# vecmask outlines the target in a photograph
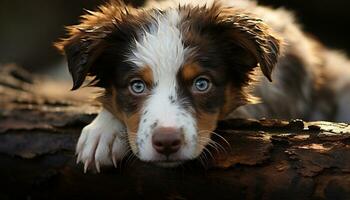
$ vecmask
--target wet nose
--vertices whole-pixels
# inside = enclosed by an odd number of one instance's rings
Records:
[[[168,156],[172,154],[177,152],[180,148],[183,142],[183,136],[182,132],[178,129],[170,127],[163,127],[155,129],[152,138],[152,143],[153,147],[157,152],[166,156]]]

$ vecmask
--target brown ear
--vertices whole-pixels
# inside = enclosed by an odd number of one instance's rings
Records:
[[[73,85],[72,90],[75,90],[81,87],[87,75],[96,76],[93,72],[92,68],[94,67],[96,61],[104,50],[106,43],[105,39],[112,33],[112,30],[116,28],[122,19],[122,16],[128,13],[128,9],[124,4],[117,1],[111,1],[110,3],[100,7],[97,11],[87,11],[87,14],[82,16],[81,23],[78,25],[67,27],[68,33],[68,37],[63,39],[55,44],[55,47],[62,52],[66,56],[69,70],[73,80]]]
[[[76,90],[82,85],[84,81],[95,61],[103,50],[103,44],[102,39],[90,38],[88,33],[80,33],[73,36],[56,44],[56,45],[66,56],[68,64],[69,71],[72,77],[73,81],[73,85],[72,90]]]
[[[220,24],[224,26],[230,30],[230,34],[231,38],[236,44],[240,46],[248,52],[253,58],[255,62],[255,66],[259,65],[263,73],[267,78],[268,80],[272,81],[271,76],[272,71],[277,62],[280,53],[281,41],[276,37],[265,23],[261,19],[255,18],[247,14],[242,14],[242,11],[231,9],[223,9],[219,16],[220,20]]]

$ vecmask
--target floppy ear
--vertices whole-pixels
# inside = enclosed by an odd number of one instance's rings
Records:
[[[248,52],[248,53],[253,60],[249,62],[254,65],[250,67],[255,67],[259,65],[263,73],[267,78],[268,80],[272,81],[271,76],[272,71],[277,62],[280,52],[281,44],[281,40],[276,37],[269,28],[261,19],[255,18],[247,14],[242,14],[242,11],[235,10],[231,8],[229,9],[223,9],[219,15],[220,22],[219,23],[224,26],[229,30],[229,34],[233,42]]]
[[[83,83],[87,75],[88,76],[97,76],[95,67],[96,61],[103,52],[106,46],[106,39],[118,25],[122,19],[122,16],[128,13],[128,8],[122,3],[118,1],[111,1],[110,3],[100,7],[97,11],[87,11],[87,14],[82,16],[81,23],[78,25],[67,27],[68,33],[68,37],[63,39],[55,44],[55,47],[65,55],[67,59],[69,71],[73,80],[73,85],[72,90],[78,89]],[[99,77],[95,77],[97,80]]]
[[[103,38],[91,38],[90,34],[86,32],[81,32],[73,35],[69,38],[62,41],[56,44],[56,45],[66,56],[68,64],[69,71],[72,77],[73,81],[73,85],[72,90],[78,89],[83,83],[91,68],[98,57],[103,50]]]

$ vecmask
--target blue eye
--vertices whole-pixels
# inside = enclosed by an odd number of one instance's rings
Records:
[[[208,91],[211,87],[211,83],[208,78],[201,76],[199,77],[198,78],[194,80],[193,87],[195,91],[200,92],[204,92]]]
[[[145,84],[142,80],[136,79],[137,80],[132,80],[130,83],[130,87],[129,87],[132,93],[136,94],[137,95],[144,93],[146,89],[146,85]]]

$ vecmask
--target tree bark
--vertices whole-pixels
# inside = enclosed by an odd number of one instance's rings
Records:
[[[325,122],[305,122],[298,120],[291,121],[234,119],[220,122],[216,132],[225,139],[214,135],[213,139],[221,146],[211,147],[197,160],[191,161],[175,169],[161,168],[148,163],[144,163],[130,155],[116,168],[104,168],[100,174],[92,172],[84,174],[82,165],[75,165],[74,147],[82,128],[92,120],[99,109],[99,105],[89,103],[86,99],[88,92],[72,95],[62,91],[63,86],[31,75],[14,66],[0,66],[0,199],[67,199],[96,198],[134,199],[138,198],[155,199],[322,199],[350,199],[350,128],[348,124]]]

